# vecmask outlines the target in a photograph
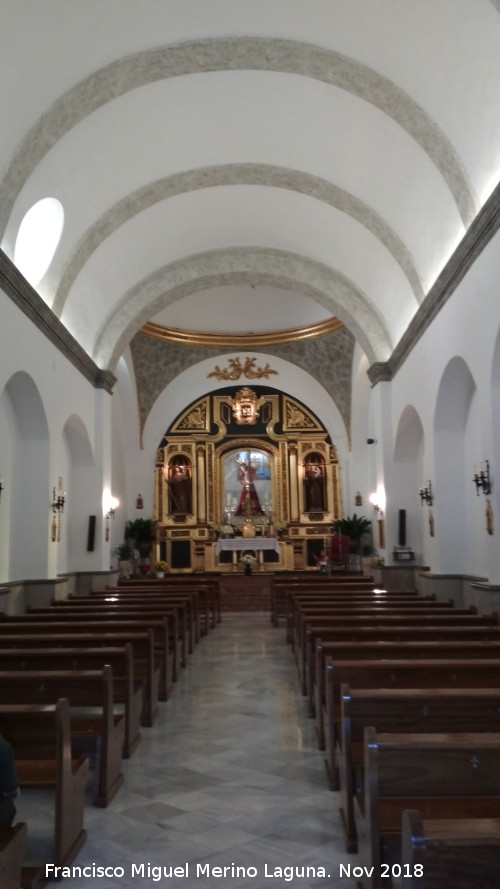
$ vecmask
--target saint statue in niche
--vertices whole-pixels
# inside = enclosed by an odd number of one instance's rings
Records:
[[[305,508],[305,512],[311,512],[324,511],[325,507],[324,476],[324,467],[322,463],[310,461],[306,463],[304,468]]]
[[[169,469],[169,477],[167,481],[169,492],[169,514],[186,514],[192,512],[191,496],[192,486],[191,481],[190,466],[185,462],[171,462]]]
[[[264,515],[264,511],[261,506],[254,481],[256,474],[256,467],[248,460],[246,462],[241,456],[237,461],[239,468],[239,481],[242,487],[239,501],[234,513],[235,516],[245,516]]]

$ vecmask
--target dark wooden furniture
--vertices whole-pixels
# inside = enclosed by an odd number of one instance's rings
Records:
[[[316,671],[315,704],[316,725],[319,749],[325,749],[325,723],[328,706],[327,675],[328,670],[327,663],[361,660],[366,664],[370,662],[374,665],[377,661],[396,662],[407,660],[417,665],[427,662],[437,662],[441,660],[453,660],[468,663],[478,659],[496,659],[500,661],[500,641],[485,641],[479,640],[470,642],[459,640],[451,642],[419,640],[403,642],[386,641],[325,643],[319,640],[316,649]],[[481,682],[476,686],[481,688]],[[394,687],[392,683],[387,687]],[[415,687],[413,682],[410,687]],[[424,682],[421,687],[426,687]]]
[[[54,705],[0,705],[0,731],[13,747],[20,787],[53,789],[55,805],[54,814],[53,847],[47,860],[58,866],[70,865],[85,842],[87,833],[84,827],[84,796],[89,764],[87,759],[72,759],[71,743],[70,710],[68,699],[61,699]],[[25,885],[35,881],[43,871],[43,861],[28,872],[23,869],[22,881]]]
[[[23,671],[100,670],[105,665],[109,665],[113,674],[113,706],[124,716],[124,738],[122,756],[127,759],[135,752],[141,740],[140,727],[143,704],[143,681],[134,677],[133,647],[128,643],[120,647],[107,648],[99,647],[53,647],[51,638],[43,637],[43,645],[38,640],[38,647],[30,647],[33,641],[29,636],[28,647],[24,644],[27,638],[23,637],[19,648],[0,648],[0,670],[11,671]]]
[[[74,648],[81,649],[123,647],[130,643],[133,657],[133,677],[141,682],[142,691],[141,723],[144,727],[153,725],[158,715],[158,695],[160,671],[160,663],[155,651],[152,629],[142,632],[121,632],[122,628],[114,632],[90,630],[83,632],[78,628],[65,625],[64,632],[55,632],[53,626],[48,633],[47,624],[38,625],[22,625],[22,632],[0,633],[0,652],[9,650]]]
[[[497,889],[499,884],[500,864],[500,818],[466,818],[424,819],[418,810],[404,810],[402,817],[402,836],[401,881],[402,889],[441,889],[448,886],[454,889]]]
[[[89,754],[90,761],[94,763],[95,777],[93,799],[95,806],[106,808],[123,784],[122,762],[125,728],[125,717],[114,712],[112,668],[107,664],[101,670],[41,671],[0,671],[0,704],[55,704],[59,698],[67,698],[70,705],[71,737],[73,756],[83,756]]]
[[[22,864],[25,851],[27,835],[27,826],[25,822],[19,822],[8,828],[0,828],[0,886],[4,889],[18,889],[21,885],[21,880]]]
[[[329,772],[335,776],[334,785],[340,788],[340,810],[348,852],[356,852],[357,844],[353,806],[354,787],[362,782],[364,732],[367,726],[374,726],[378,732],[389,733],[394,732],[416,734],[440,732],[457,733],[467,733],[473,725],[475,732],[500,732],[500,689],[429,688],[423,689],[358,689],[343,683],[341,691],[341,716],[335,753],[335,761],[329,764]]]
[[[364,739],[364,765],[363,782],[354,792],[354,811],[358,840],[359,863],[362,870],[360,885],[365,889],[379,889],[383,884],[384,870],[400,864],[402,860],[401,841],[402,814],[406,810],[419,810],[425,819],[472,818],[500,818],[500,734],[393,734],[379,733],[372,727],[366,727]]]

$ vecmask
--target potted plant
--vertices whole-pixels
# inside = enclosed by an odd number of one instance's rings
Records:
[[[145,558],[150,554],[154,537],[156,522],[152,519],[147,519],[139,518],[132,521],[128,521],[125,528],[125,536],[128,541],[133,541],[135,548],[139,551],[141,558]]]
[[[367,542],[362,542],[361,547],[361,555],[362,559],[363,573],[369,575],[371,567],[375,564],[376,553],[376,549],[371,543]]]
[[[342,518],[335,523],[335,531],[349,538],[351,542],[351,551],[356,554],[360,554],[362,538],[371,531],[372,526],[371,521],[362,516],[353,513],[353,515]]]
[[[130,577],[131,559],[133,558],[134,554],[132,547],[126,541],[116,547],[113,551],[113,555],[117,558],[121,578],[122,577]]]
[[[161,578],[165,576],[169,569],[169,563],[163,560],[159,560],[154,562],[153,568],[155,569],[156,577]]]

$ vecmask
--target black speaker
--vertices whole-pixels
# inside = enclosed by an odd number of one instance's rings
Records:
[[[96,515],[90,515],[89,518],[88,528],[87,547],[87,551],[91,552],[94,551],[95,532],[96,520]]]
[[[398,542],[399,546],[406,546],[406,510],[400,508],[399,513],[399,525]]]

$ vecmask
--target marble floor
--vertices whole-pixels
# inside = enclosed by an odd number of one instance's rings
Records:
[[[142,741],[132,759],[123,762],[125,783],[107,810],[86,806],[87,841],[73,864],[111,868],[112,876],[65,877],[62,886],[82,889],[165,886],[207,889],[233,887],[272,889],[284,886],[351,889],[356,881],[339,868],[357,863],[356,857],[345,853],[338,813],[338,795],[328,790],[323,759],[315,744],[314,721],[308,720],[290,647],[286,644],[284,627],[273,628],[268,613],[225,613],[221,623],[199,642],[153,729],[144,729]],[[32,824],[32,834],[49,822],[42,803],[26,791],[19,800],[18,819]],[[176,876],[167,876],[170,867],[179,868]],[[214,869],[228,867],[224,878]],[[300,868],[313,868],[300,876]]]

